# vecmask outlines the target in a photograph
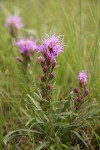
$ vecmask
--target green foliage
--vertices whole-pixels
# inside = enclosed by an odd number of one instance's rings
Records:
[[[34,143],[34,148],[38,150],[44,148],[53,150],[57,149],[61,150],[62,149],[75,149],[75,143],[79,141],[79,145],[80,149],[85,145],[88,150],[90,146],[91,148],[90,141],[93,137],[92,128],[94,125],[99,124],[99,118],[98,114],[100,113],[100,109],[97,101],[96,100],[92,101],[92,103],[90,99],[86,101],[81,105],[81,109],[77,111],[75,108],[73,96],[71,94],[71,97],[67,99],[53,102],[51,101],[50,105],[50,109],[46,111],[43,110],[39,102],[41,98],[42,97],[36,94],[38,97],[36,100],[34,96],[34,98],[29,95],[28,96],[28,100],[26,100],[26,113],[24,113],[24,115],[28,113],[29,116],[26,115],[27,119],[26,128],[28,128],[28,130],[26,134],[29,133],[34,132],[31,135],[35,142]],[[4,142],[9,140],[15,136],[15,132],[11,133],[6,136],[4,140]],[[73,148],[71,148],[71,145],[73,145]],[[19,129],[19,133],[20,135],[20,131]],[[95,120],[92,119],[95,118]],[[89,135],[88,133],[89,130]]]

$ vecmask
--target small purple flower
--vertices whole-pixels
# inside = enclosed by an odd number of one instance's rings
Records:
[[[46,45],[41,45],[38,47],[39,51],[40,52],[45,56],[47,53],[47,49]]]
[[[7,17],[5,25],[8,29],[9,28],[15,27],[16,29],[20,29],[24,26],[23,25],[21,18],[18,16],[8,16],[8,19]]]
[[[31,38],[29,39],[20,39],[16,44],[19,48],[20,49],[20,53],[23,55],[29,54],[28,55],[30,58],[33,53],[37,48],[38,47],[36,43],[36,40],[34,40]]]
[[[87,78],[88,78],[87,74],[83,69],[79,74],[78,76],[79,80],[79,87],[75,87],[74,89],[75,99],[74,98],[75,102],[75,109],[78,110],[81,108],[81,105],[84,101],[85,103],[85,99],[86,101],[88,97],[90,92],[88,88],[87,87],[86,82],[87,84]]]
[[[79,74],[79,81],[84,83],[85,85],[87,82],[87,77],[88,77],[85,71],[83,69]]]
[[[54,60],[57,56],[58,58],[59,53],[62,52],[63,52],[63,46],[64,48],[63,43],[63,39],[61,40],[60,41],[61,37],[62,36],[55,36],[55,34],[51,35],[53,36],[48,36],[47,38],[43,39],[43,44],[39,47],[39,51],[43,54],[43,56],[50,60]]]

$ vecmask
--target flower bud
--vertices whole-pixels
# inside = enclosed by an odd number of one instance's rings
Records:
[[[81,88],[85,88],[86,84],[84,81],[80,80],[79,83]]]
[[[54,74],[50,74],[49,78],[51,81],[54,77]]]
[[[90,89],[85,89],[84,94],[86,96],[88,96],[90,91],[88,90]]]
[[[74,89],[74,93],[77,94],[79,93],[79,90],[76,86]]]
[[[81,102],[81,98],[79,97],[77,97],[76,100],[77,102]]]
[[[54,69],[57,63],[56,60],[55,60],[52,65],[52,69]]]
[[[41,77],[41,82],[44,82],[45,80],[44,76]]]
[[[45,49],[42,53],[45,58],[47,57],[47,51]]]
[[[47,54],[46,58],[49,65],[50,65],[51,61],[51,57],[48,55]]]
[[[44,65],[45,63],[44,59],[40,56],[39,58],[38,56],[38,60],[41,65]]]
[[[48,91],[52,90],[52,85],[50,84],[48,84],[47,89]]]
[[[80,108],[80,106],[76,106],[76,110],[79,110]]]
[[[43,70],[46,74],[48,72],[48,68],[45,64],[43,67]]]
[[[49,66],[50,66],[51,62],[47,60],[47,61],[46,65]]]

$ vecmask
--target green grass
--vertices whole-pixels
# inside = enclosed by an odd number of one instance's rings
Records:
[[[2,104],[0,99],[0,117],[1,115],[0,120],[0,150],[2,147]]]
[[[63,99],[65,97],[70,93],[77,84],[77,74],[83,69],[87,71],[89,78],[88,86],[90,89],[92,97],[96,98],[96,100],[100,103],[100,57],[100,48],[99,43],[100,37],[100,12],[99,14],[100,6],[100,0],[69,0],[71,1],[65,0],[10,0],[6,1],[2,0],[0,2],[0,100],[2,101],[3,113],[0,125],[1,127],[3,119],[3,125],[6,121],[10,123],[10,127],[9,131],[16,129],[24,124],[28,118],[28,114],[23,117],[23,113],[20,108],[24,110],[25,106],[25,100],[27,96],[26,95],[30,87],[31,95],[33,95],[34,91],[34,83],[38,87],[39,79],[41,73],[41,69],[39,63],[37,62],[37,58],[38,54],[35,54],[31,63],[28,74],[30,80],[27,86],[23,73],[21,69],[21,65],[15,59],[16,55],[19,55],[18,49],[14,46],[12,46],[11,38],[7,30],[4,26],[5,22],[5,19],[8,14],[16,13],[20,14],[23,20],[24,24],[23,34],[26,33],[29,35],[32,35],[37,38],[39,42],[40,42],[43,35],[56,32],[54,33],[60,34],[65,36],[64,40],[65,46],[64,51],[57,60],[59,64],[55,71],[56,77],[55,88],[53,93],[55,101],[59,97]],[[1,133],[0,135],[0,141],[2,138]]]

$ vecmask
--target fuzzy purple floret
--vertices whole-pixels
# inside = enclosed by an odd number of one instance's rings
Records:
[[[20,53],[23,55],[27,53],[30,54],[34,52],[38,47],[36,43],[36,40],[34,40],[31,38],[29,39],[20,39],[16,44],[19,48],[20,49]]]
[[[9,16],[6,20],[6,24],[4,25],[8,28],[11,27],[15,27],[16,29],[20,29],[24,26],[23,25],[21,18],[18,16]]]
[[[83,83],[87,83],[87,77],[88,77],[85,71],[83,70],[79,73],[79,77],[78,75],[80,81],[85,82]]]
[[[62,36],[55,36],[55,34],[51,35],[53,36],[48,36],[47,38],[43,39],[43,43],[40,47],[39,45],[39,50],[43,55],[49,59],[50,59],[54,60],[57,56],[58,58],[59,53],[62,52],[63,52],[63,46],[64,48],[63,43],[63,39],[61,40],[60,41],[61,37]]]

